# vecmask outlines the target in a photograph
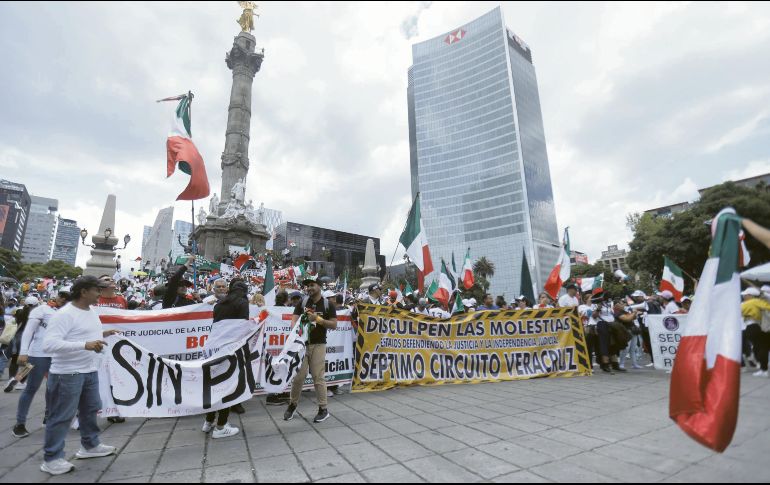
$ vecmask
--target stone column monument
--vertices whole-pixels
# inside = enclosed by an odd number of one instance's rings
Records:
[[[379,269],[376,261],[376,257],[374,241],[373,239],[368,239],[366,249],[364,266],[362,270],[364,276],[361,284],[360,289],[367,289],[371,284],[380,283],[379,273]]]
[[[114,237],[115,231],[116,195],[109,194],[107,198],[98,233],[92,236],[92,242],[96,247],[91,250],[91,257],[86,264],[83,274],[97,277],[106,274],[112,276],[116,270],[115,257],[116,253],[112,250],[118,242],[118,238]],[[105,232],[109,229],[111,233],[109,237],[105,237]]]
[[[229,246],[245,247],[249,246],[255,251],[264,250],[269,236],[263,224],[256,223],[245,204],[246,179],[249,168],[248,151],[249,147],[252,98],[252,86],[255,75],[260,70],[264,55],[264,50],[256,51],[256,39],[250,32],[253,28],[253,18],[256,5],[252,2],[239,2],[244,10],[238,22],[243,30],[235,37],[232,49],[226,55],[226,65],[232,72],[233,80],[228,111],[228,119],[225,137],[225,147],[221,158],[222,178],[221,198],[212,202],[204,225],[196,227],[194,237],[198,244],[198,250],[207,260],[218,261],[229,252]]]

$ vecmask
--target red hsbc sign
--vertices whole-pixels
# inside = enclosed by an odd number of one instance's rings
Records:
[[[467,32],[461,29],[459,29],[455,32],[451,33],[445,38],[444,42],[449,45],[458,42],[464,38]]]

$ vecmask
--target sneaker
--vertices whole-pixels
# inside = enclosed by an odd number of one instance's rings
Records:
[[[107,417],[108,422],[113,423],[123,423],[126,421],[125,418],[118,416]]]
[[[237,414],[241,414],[245,413],[245,410],[241,403],[232,406],[231,410]]]
[[[22,390],[26,389],[26,383],[24,382],[20,382],[22,383],[17,383],[14,388],[14,390],[19,391],[24,391]]]
[[[87,450],[82,446],[75,456],[79,459],[84,459],[102,457],[108,456],[116,453],[116,447],[102,444],[100,444],[92,449]]]
[[[650,364],[646,364],[645,367],[650,368],[648,367],[653,367],[654,365],[654,363],[648,363]]]
[[[15,378],[11,378],[8,382],[7,386],[4,388],[4,392],[9,393],[13,391],[15,387],[18,383]]]
[[[62,458],[48,462],[49,461],[45,461],[41,466],[41,471],[46,472],[52,475],[61,475],[69,472],[74,469],[74,465]]]
[[[643,367],[637,364],[633,364],[632,367],[632,368],[636,370],[643,369]]]
[[[284,420],[287,421],[294,419],[294,418],[296,414],[296,405],[292,404],[289,404],[289,406],[285,412],[284,415]]]
[[[330,415],[327,409],[321,408],[320,407],[318,413],[316,416],[313,421],[315,423],[319,423],[323,422],[328,419]]]
[[[334,395],[334,394],[331,390],[327,390],[327,398],[329,397],[333,397]]]
[[[214,423],[212,422],[204,421],[204,425],[202,427],[202,432],[207,433],[214,427]]]
[[[231,426],[228,422],[223,428],[216,428],[213,430],[212,437],[214,439],[224,438],[236,435],[239,433],[239,428]]]
[[[71,429],[75,430],[79,430],[79,421],[77,417],[75,417],[72,422],[71,425]]]
[[[769,375],[768,371],[766,371],[758,370],[758,371],[753,373],[752,376],[759,377],[768,377]]]
[[[277,406],[286,404],[286,401],[280,395],[276,394],[269,394],[266,399],[266,405],[268,405]]]
[[[15,425],[12,431],[13,436],[17,438],[23,438],[29,436],[30,433],[27,431],[24,424],[19,424]]]

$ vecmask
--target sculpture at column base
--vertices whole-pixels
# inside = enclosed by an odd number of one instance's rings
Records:
[[[229,246],[243,247],[250,246],[254,252],[261,252],[265,250],[266,244],[270,237],[263,225],[254,223],[247,215],[245,211],[238,211],[233,217],[207,218],[206,224],[195,228],[194,237],[198,244],[198,251],[206,259],[213,261],[221,261],[222,257],[229,255]]]

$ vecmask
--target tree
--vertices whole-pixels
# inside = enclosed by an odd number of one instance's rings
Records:
[[[669,218],[633,214],[628,217],[629,227],[634,231],[634,237],[629,245],[631,250],[627,262],[630,268],[642,274],[647,273],[651,279],[659,281],[662,275],[664,256],[668,256],[687,273],[697,277],[701,272],[707,258],[711,240],[710,227],[704,223],[712,218],[724,207],[733,207],[739,215],[749,218],[766,227],[770,226],[770,192],[764,184],[754,188],[743,187],[730,182],[706,190],[701,196],[701,199],[691,205],[689,210],[675,214]],[[751,237],[747,236],[747,246],[752,256],[752,267],[770,260],[770,251]],[[686,278],[686,292],[693,291],[694,283],[690,278]]]
[[[481,256],[476,262],[473,267],[473,271],[480,276],[487,280],[493,277],[495,272],[495,268],[494,263],[490,261],[484,256]]]
[[[61,279],[66,278],[73,279],[81,276],[83,272],[82,268],[70,265],[64,262],[57,260],[51,260],[45,263],[38,263],[24,264],[19,272],[22,279],[49,278],[54,278]]]
[[[21,255],[20,253],[3,248],[0,248],[0,275],[14,278],[20,281],[23,277],[20,273],[22,268]]]

